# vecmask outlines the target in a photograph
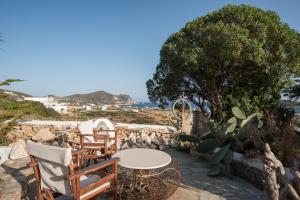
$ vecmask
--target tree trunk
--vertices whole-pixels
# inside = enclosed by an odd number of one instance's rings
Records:
[[[294,200],[298,200],[300,199],[299,195],[287,177],[283,166],[280,160],[279,161],[271,150],[270,146],[266,142],[265,147],[265,158],[263,179],[264,186],[268,200],[281,200],[286,199],[287,195],[292,199]],[[283,183],[284,187],[281,191],[279,194],[279,190],[280,186],[278,184],[277,180],[276,173],[278,173],[281,181]],[[299,174],[300,173],[295,173],[296,177],[296,180]]]

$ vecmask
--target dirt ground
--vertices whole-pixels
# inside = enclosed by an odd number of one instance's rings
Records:
[[[168,125],[173,126],[177,122],[176,121],[172,114],[171,110],[156,110],[144,109],[137,112],[120,110],[110,111],[93,111],[82,113],[76,116],[64,115],[63,118],[65,120],[87,120],[95,118],[107,118],[114,122],[132,123],[143,124],[147,124]]]

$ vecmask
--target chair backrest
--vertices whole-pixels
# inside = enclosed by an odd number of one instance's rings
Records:
[[[100,130],[115,130],[114,126],[110,120],[104,118],[100,118],[96,120],[95,120],[93,124],[93,129]],[[103,132],[99,131],[98,134],[109,134],[110,137],[114,137],[115,135],[115,131]]]
[[[71,148],[62,148],[46,145],[41,144],[28,141],[26,147],[27,145],[27,150],[30,155],[35,158],[35,159],[38,164],[40,174],[41,188],[51,189],[49,190],[70,196],[72,196],[71,185],[69,180],[65,178],[68,174],[68,170],[67,166],[72,165],[72,155]]]
[[[84,134],[88,134],[93,135],[93,120],[90,120],[83,122],[79,124],[78,128],[80,132],[80,133]],[[95,141],[94,142],[94,137],[92,136],[84,136],[83,139],[84,137],[84,142],[87,143],[94,143]]]
[[[81,123],[78,128],[82,134],[89,134],[93,135],[94,134],[93,130],[113,130],[115,129],[111,121],[107,119],[103,118],[98,118],[100,119],[86,121]],[[101,141],[95,141],[94,137],[92,136],[84,136],[84,143],[92,143],[103,142]],[[102,131],[100,131],[96,133],[99,134],[108,134],[110,138],[111,137],[115,137],[115,131],[111,131],[107,132],[107,131],[100,132]],[[114,141],[110,142],[113,143],[114,143]]]

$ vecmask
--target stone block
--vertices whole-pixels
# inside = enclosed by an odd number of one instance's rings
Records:
[[[32,138],[33,140],[38,141],[46,141],[51,140],[55,138],[55,134],[52,133],[49,128],[41,128],[43,129],[39,129],[38,133],[34,136]]]
[[[21,130],[28,131],[33,131],[33,127],[30,125],[26,124],[22,124],[21,126]]]

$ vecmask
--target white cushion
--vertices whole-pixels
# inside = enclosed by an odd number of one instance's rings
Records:
[[[82,134],[89,134],[93,135],[93,120],[88,120],[90,121],[87,121],[80,123],[78,128]],[[92,136],[84,136],[83,139],[84,137],[84,142],[89,143],[93,143],[94,141],[94,137]]]
[[[70,183],[65,177],[67,174],[67,166],[72,163],[72,155],[71,148],[61,148],[27,141],[26,146],[29,154],[35,157],[37,161],[41,175],[41,187],[49,189],[55,192],[58,192],[62,194],[68,195],[72,195]]]
[[[100,130],[114,130],[114,127],[110,120],[109,120],[105,118],[97,118],[99,119],[86,121],[81,123],[78,128],[82,134],[89,134],[93,135],[93,129]],[[93,136],[84,136],[84,142],[87,143],[104,143],[104,141],[102,140],[97,140],[96,142]],[[110,138],[111,137],[115,137],[115,133],[114,131],[106,132],[105,131],[103,132],[99,131],[101,132],[96,133],[101,135],[101,134],[105,135],[108,134]],[[109,140],[107,146],[108,144],[108,147],[112,146],[115,142],[114,140]]]

